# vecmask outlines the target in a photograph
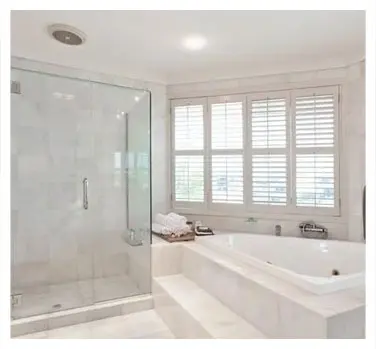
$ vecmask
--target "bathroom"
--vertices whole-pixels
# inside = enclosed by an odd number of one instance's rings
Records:
[[[10,60],[9,65],[10,97],[10,270],[9,319],[11,339],[364,339],[366,335],[365,289],[366,87],[366,10],[339,11],[138,11],[11,10],[10,15]]]

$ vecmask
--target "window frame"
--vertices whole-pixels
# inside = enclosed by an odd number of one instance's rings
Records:
[[[341,112],[340,95],[341,91],[340,84],[327,86],[294,88],[271,91],[233,94],[217,96],[197,97],[182,99],[170,99],[170,118],[171,166],[170,170],[171,176],[171,207],[187,214],[214,215],[224,215],[244,217],[254,213],[262,215],[270,213],[276,215],[287,215],[292,216],[297,215],[341,217],[341,212],[340,141],[340,122]],[[302,152],[296,152],[295,141],[295,109],[294,98],[314,94],[328,93],[333,94],[334,100],[334,146],[329,153],[334,155],[334,168],[335,202],[334,208],[303,207],[296,206],[296,155]],[[263,150],[259,149],[253,153],[252,144],[252,123],[250,109],[251,101],[256,99],[277,98],[286,97],[286,151],[279,154],[286,154],[287,186],[287,201],[285,206],[256,204],[252,203],[252,153],[261,154]],[[212,185],[211,155],[235,154],[233,150],[211,150],[211,103],[221,103],[225,101],[230,102],[243,101],[243,150],[237,150],[239,154],[243,154],[243,204],[219,203],[212,203]],[[204,203],[195,203],[183,201],[175,201],[175,157],[177,155],[204,155]],[[175,122],[174,107],[185,105],[203,105],[204,149],[192,151],[176,151],[174,147],[175,138],[174,127]]]
[[[246,111],[247,106],[246,101],[246,95],[239,94],[235,95],[225,96],[208,97],[207,102],[207,121],[206,125],[207,129],[207,158],[208,162],[207,166],[208,170],[207,174],[208,186],[208,201],[207,206],[210,212],[211,211],[232,213],[240,210],[244,211],[246,206],[245,201],[246,194],[245,167],[246,126],[246,120],[247,116]],[[212,203],[212,162],[211,160],[213,155],[243,155],[243,203],[236,204],[226,203]],[[232,103],[234,102],[241,102],[242,104],[243,123],[242,127],[243,145],[242,149],[212,149],[211,134],[212,129],[211,126],[212,122],[211,107],[212,104],[227,103]]]
[[[207,190],[205,165],[207,161],[205,156],[206,142],[205,123],[207,108],[206,98],[191,98],[187,99],[171,100],[171,110],[170,108],[171,119],[170,125],[171,129],[170,137],[171,145],[171,178],[172,182],[171,191],[171,195],[172,207],[178,209],[185,209],[187,208],[201,211],[205,209],[207,204]],[[176,201],[175,190],[175,162],[176,156],[181,155],[203,155],[203,166],[204,188],[204,193],[203,202],[180,201]],[[203,105],[203,150],[194,149],[196,150],[175,150],[175,107],[189,106],[192,105]]]
[[[340,91],[340,86],[328,86],[324,87],[310,88],[295,89],[291,91],[291,99],[292,103],[291,108],[291,115],[292,123],[291,128],[294,133],[296,131],[295,118],[295,105],[294,101],[296,97],[312,96],[312,94],[333,94],[334,104],[334,139],[333,148],[328,148],[328,149],[317,147],[317,154],[334,154],[334,193],[335,203],[333,208],[307,207],[300,207],[296,205],[296,158],[297,154],[313,154],[304,148],[297,151],[295,137],[292,137],[292,167],[291,178],[294,179],[292,183],[292,203],[294,207],[294,213],[301,214],[312,214],[313,210],[315,215],[328,216],[341,216],[340,178],[340,105],[339,101]]]
[[[249,163],[247,196],[248,194],[248,204],[247,209],[250,211],[260,213],[289,213],[289,211],[293,211],[291,205],[291,167],[290,155],[291,143],[291,124],[290,120],[291,108],[290,90],[283,90],[281,91],[277,91],[257,93],[252,93],[247,95],[247,128],[249,141],[246,155]],[[252,202],[252,158],[253,154],[261,155],[264,154],[282,154],[286,155],[286,168],[287,176],[286,189],[287,197],[285,206],[256,204]],[[267,149],[254,149],[252,146],[252,116],[250,110],[253,100],[267,99],[268,98],[286,98],[286,146],[285,151],[282,149],[273,148],[272,152]]]

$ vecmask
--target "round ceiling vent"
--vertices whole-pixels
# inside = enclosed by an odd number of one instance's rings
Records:
[[[70,45],[72,46],[76,46],[80,45],[84,43],[86,38],[84,33],[79,30],[76,28],[67,25],[61,24],[53,24],[48,27],[48,31],[51,36],[56,40],[64,44]]]

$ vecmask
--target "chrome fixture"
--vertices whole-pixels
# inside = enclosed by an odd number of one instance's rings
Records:
[[[281,225],[275,225],[275,235],[277,236],[281,236],[281,233],[282,229]]]
[[[84,178],[83,183],[83,206],[86,211],[88,208],[88,179],[86,178]]]
[[[363,223],[363,236],[364,242],[366,239],[366,184],[363,189],[362,207]]]
[[[328,229],[322,225],[317,224],[313,221],[306,221],[300,223],[299,226],[300,231],[302,236],[308,238],[324,239],[328,239]]]

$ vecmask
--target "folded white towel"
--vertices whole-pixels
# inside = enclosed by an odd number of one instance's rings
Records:
[[[154,222],[160,225],[165,226],[166,226],[166,222],[167,224],[166,217],[168,216],[159,213],[155,215]]]
[[[170,228],[179,228],[184,227],[186,226],[186,222],[184,220],[169,216],[170,215],[157,214],[155,217],[155,223],[157,223],[163,226]]]
[[[181,223],[183,225],[185,225],[187,221],[187,218],[178,214],[174,213],[175,212],[170,212],[167,216],[174,220],[175,221]]]
[[[157,223],[152,223],[152,230],[153,232],[165,235],[169,235],[171,234],[165,226]]]

